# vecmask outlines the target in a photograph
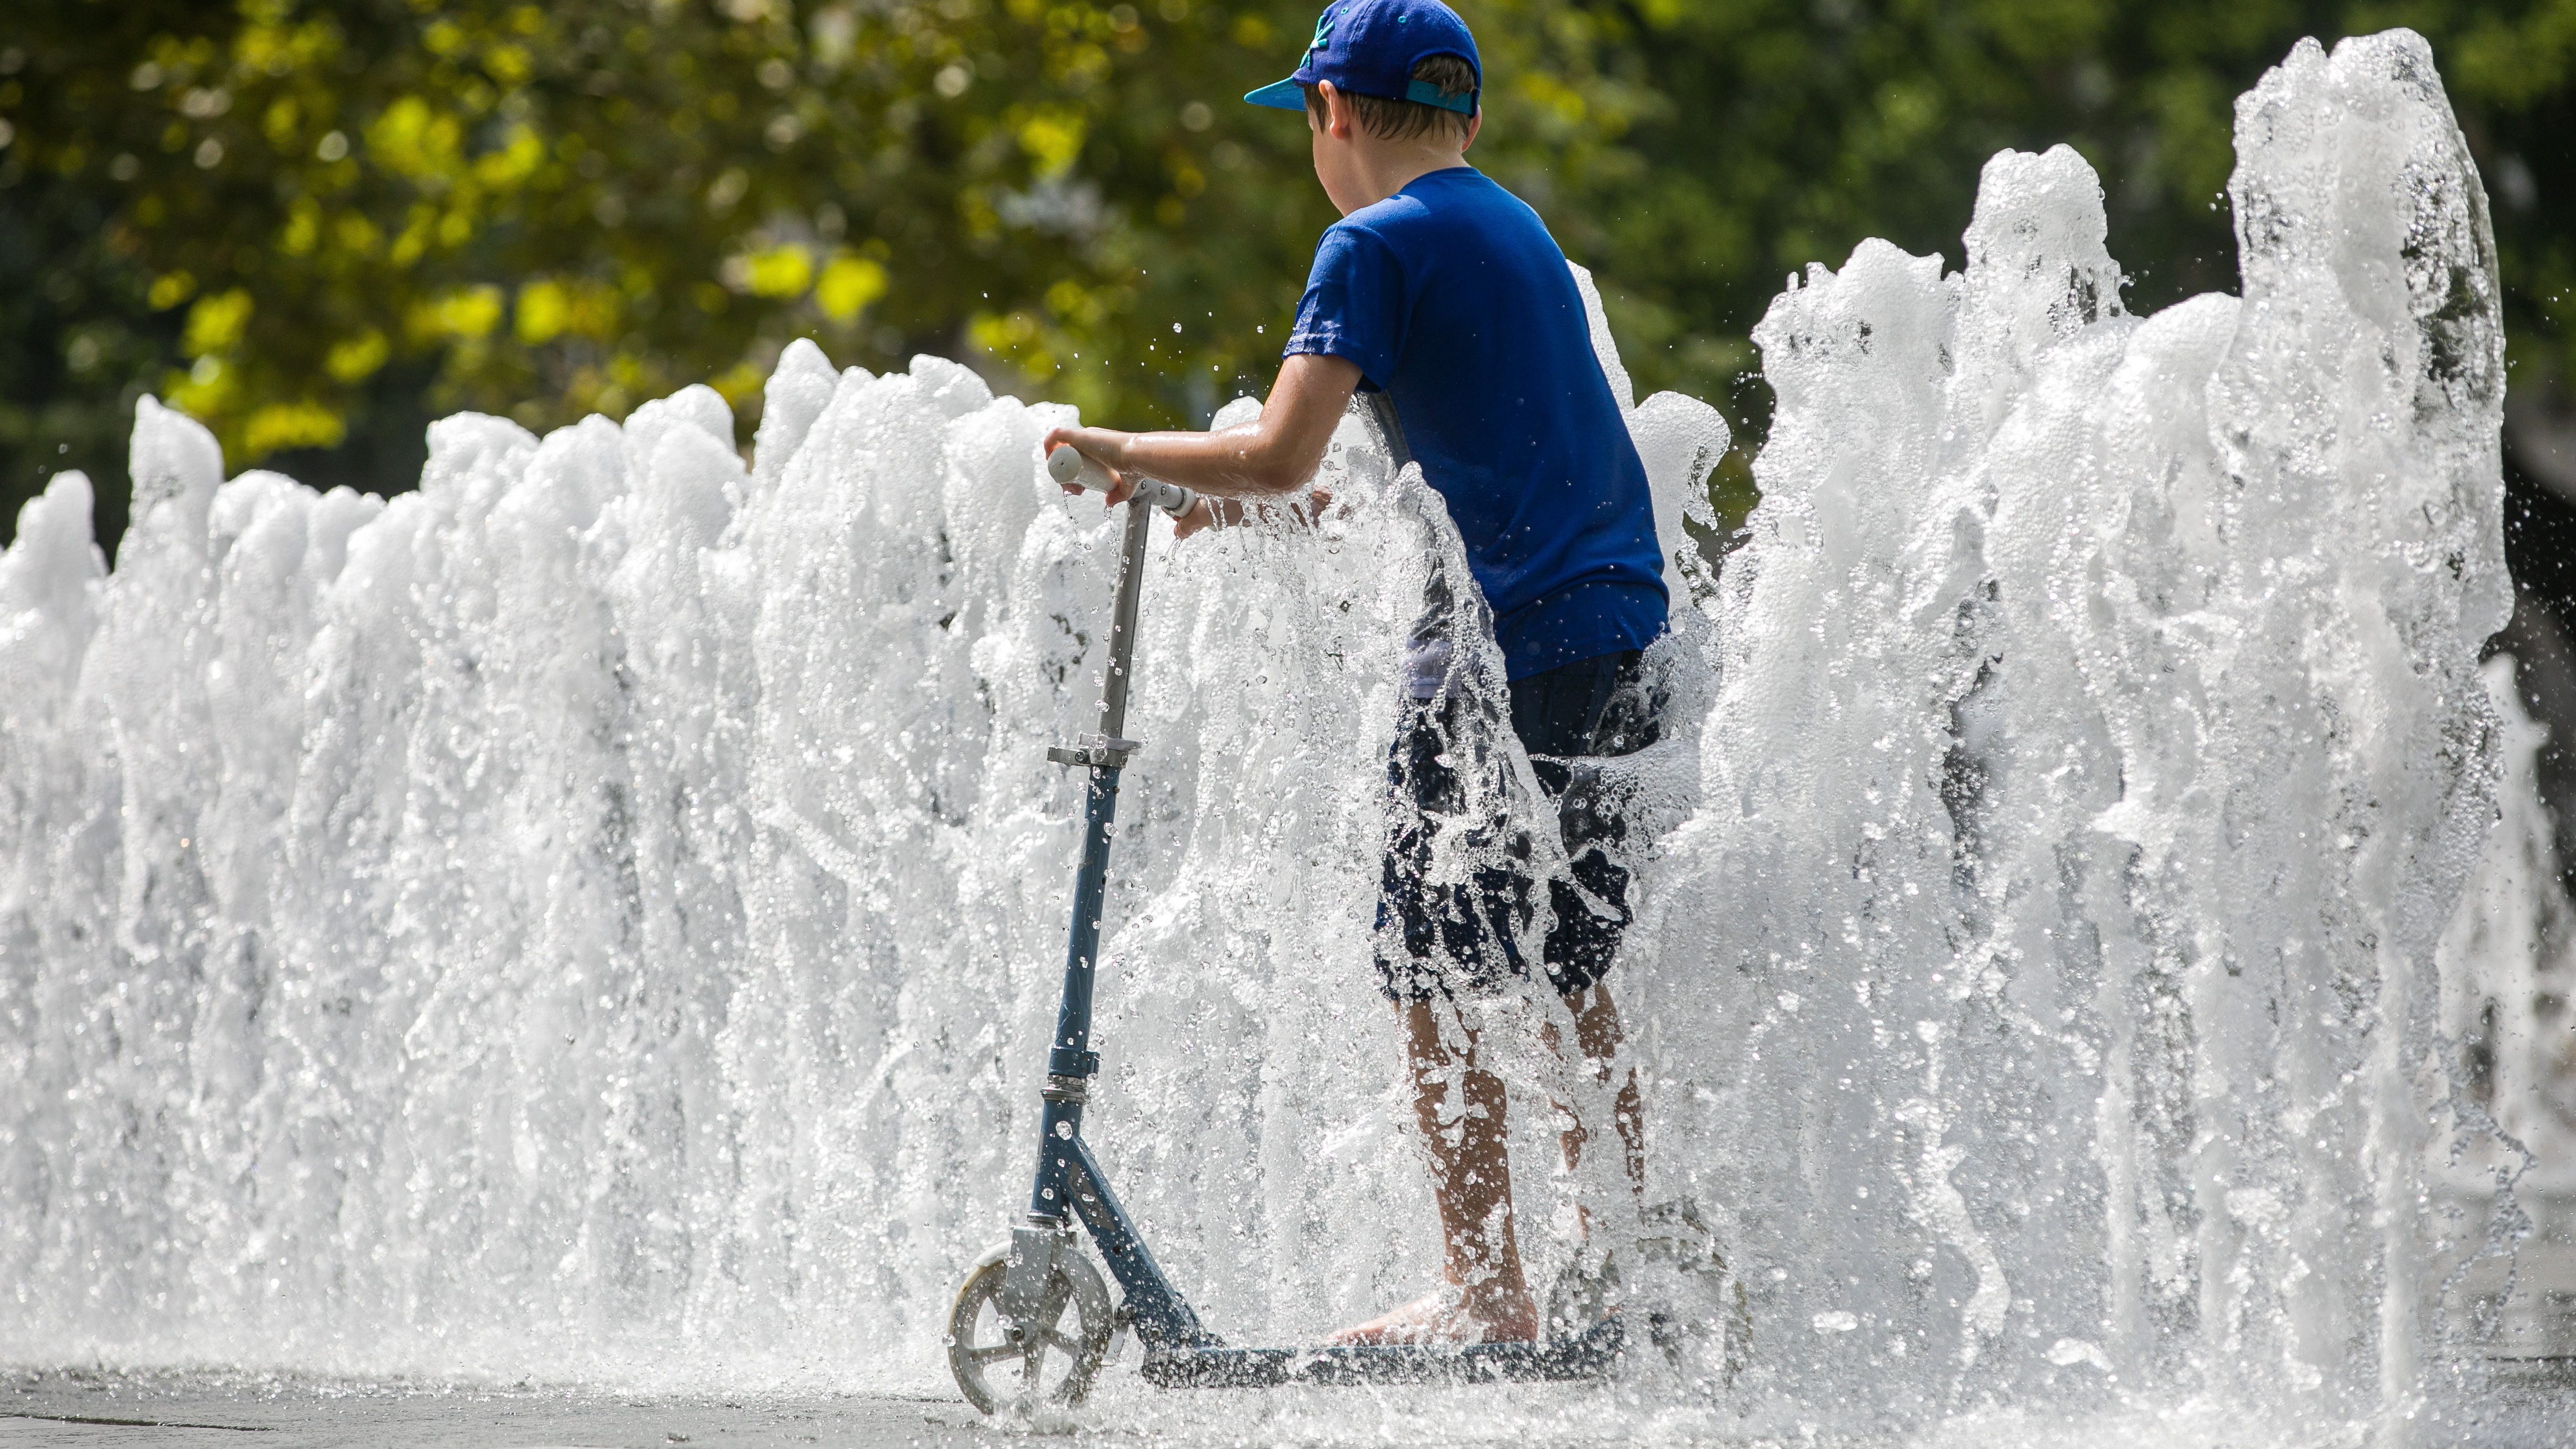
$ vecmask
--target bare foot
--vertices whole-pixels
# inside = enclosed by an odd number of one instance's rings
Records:
[[[1500,1342],[1534,1342],[1537,1337],[1536,1308],[1527,1294],[1488,1294],[1472,1304],[1454,1288],[1443,1287],[1379,1317],[1335,1333],[1325,1340],[1332,1345],[1439,1344],[1465,1345]]]

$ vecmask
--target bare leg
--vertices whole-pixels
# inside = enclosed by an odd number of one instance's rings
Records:
[[[1449,1289],[1332,1336],[1339,1343],[1535,1340],[1538,1322],[1516,1245],[1508,1168],[1505,1087],[1500,1078],[1476,1065],[1476,1037],[1450,1004],[1414,1002],[1402,1007],[1418,1125],[1432,1162],[1435,1196],[1444,1239],[1444,1273]]]
[[[1606,1087],[1618,1077],[1612,1120],[1624,1150],[1624,1167],[1632,1195],[1642,1200],[1644,1185],[1644,1151],[1642,1095],[1634,1067],[1616,1060],[1624,1038],[1622,1023],[1604,983],[1563,997],[1575,1024],[1578,1049],[1596,1084]],[[1560,1146],[1568,1170],[1579,1168],[1590,1134],[1580,1115],[1562,1102],[1553,1104],[1565,1126],[1560,1133]],[[1550,1051],[1563,1055],[1561,1034],[1552,1020],[1542,1024],[1541,1034]],[[1590,1223],[1588,1211],[1583,1214],[1583,1226],[1588,1235]]]

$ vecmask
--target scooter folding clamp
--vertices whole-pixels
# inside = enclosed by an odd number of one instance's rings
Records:
[[[1073,747],[1049,747],[1046,757],[1052,762],[1070,766],[1099,766],[1123,769],[1132,754],[1142,748],[1142,742],[1095,733],[1080,737]]]

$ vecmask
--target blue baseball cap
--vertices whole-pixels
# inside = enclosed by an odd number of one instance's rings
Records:
[[[1417,102],[1468,115],[1475,114],[1481,90],[1481,66],[1473,39],[1464,21],[1441,0],[1337,0],[1322,12],[1301,67],[1289,78],[1246,94],[1245,101],[1258,105],[1302,112],[1307,107],[1301,87],[1327,81],[1349,94]],[[1411,78],[1413,67],[1424,58],[1442,54],[1459,56],[1475,69],[1480,85],[1462,96],[1444,96],[1437,86]]]

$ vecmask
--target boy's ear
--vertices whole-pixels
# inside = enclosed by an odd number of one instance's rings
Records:
[[[1351,138],[1355,123],[1354,111],[1349,98],[1329,81],[1318,82],[1318,91],[1326,109],[1323,128],[1338,140],[1347,141]]]

